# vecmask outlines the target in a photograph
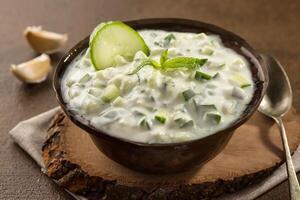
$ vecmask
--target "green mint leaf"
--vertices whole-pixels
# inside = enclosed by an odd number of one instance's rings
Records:
[[[164,39],[164,41],[163,46],[166,47],[169,45],[172,40],[176,40],[176,36],[175,38],[174,34],[171,34],[167,35]]]
[[[162,66],[168,58],[167,59],[168,53],[168,49],[164,50],[161,54],[160,61],[160,65]]]
[[[207,59],[203,59],[188,57],[176,57],[174,58],[173,58],[166,60],[162,66],[163,69],[175,69],[179,68],[194,69],[198,67],[200,67],[204,65],[207,61]]]

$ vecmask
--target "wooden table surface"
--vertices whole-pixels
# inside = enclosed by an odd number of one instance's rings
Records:
[[[90,33],[99,22],[110,20],[120,20],[155,17],[167,17],[190,18],[212,23],[233,31],[246,39],[257,49],[262,52],[267,52],[279,59],[286,69],[292,83],[294,94],[294,106],[298,111],[300,107],[300,71],[300,39],[299,35],[300,29],[300,1],[294,0],[285,1],[277,0],[259,0],[255,1],[229,0],[209,0],[205,1],[195,0],[150,0],[146,1],[136,0],[75,0],[25,0],[1,0],[0,5],[0,111],[0,126],[2,130],[0,134],[0,199],[73,199],[42,173],[40,169],[28,155],[9,138],[8,131],[20,121],[45,111],[58,105],[51,86],[51,79],[39,85],[29,86],[22,84],[11,75],[9,71],[10,64],[28,60],[37,55],[30,48],[21,34],[25,27],[31,25],[41,25],[46,29],[69,34],[69,39],[66,49],[70,48],[78,41]],[[261,197],[260,200],[275,199],[288,199],[288,183],[284,182]],[[52,55],[53,66],[55,66],[63,52]]]

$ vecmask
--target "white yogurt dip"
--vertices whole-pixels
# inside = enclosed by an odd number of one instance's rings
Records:
[[[113,136],[133,141],[147,143],[168,143],[186,141],[201,138],[214,133],[227,127],[233,122],[239,118],[252,98],[255,89],[249,65],[246,59],[231,49],[224,46],[218,36],[212,35],[190,33],[170,32],[158,30],[143,30],[138,32],[143,37],[151,52],[149,57],[159,62],[162,51],[168,49],[168,58],[181,57],[192,57],[208,60],[202,67],[193,70],[179,69],[170,71],[156,69],[150,65],[146,65],[135,74],[131,74],[136,68],[147,56],[141,51],[136,53],[134,59],[130,62],[118,55],[115,59],[115,65],[98,71],[93,66],[89,57],[89,50],[85,51],[70,64],[62,80],[62,86],[63,99],[67,104],[67,108],[83,118],[96,128],[100,129]]]

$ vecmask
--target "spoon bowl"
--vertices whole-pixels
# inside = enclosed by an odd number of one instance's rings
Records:
[[[258,110],[269,117],[274,119],[278,125],[280,129],[281,137],[284,149],[286,160],[286,164],[288,177],[289,181],[290,197],[291,200],[300,200],[300,189],[297,177],[295,171],[290,153],[288,142],[284,126],[281,118],[288,112],[292,104],[292,92],[289,80],[287,75],[280,63],[276,59],[271,56],[267,55],[261,55],[266,65],[268,70],[268,74],[270,78],[268,87],[261,103]]]
[[[268,69],[268,73],[273,76],[270,76],[269,85],[267,88],[266,93],[259,107],[259,111],[270,117],[281,117],[287,113],[290,108],[292,104],[292,92],[290,83],[287,75],[277,60],[271,56],[267,55],[261,55]]]

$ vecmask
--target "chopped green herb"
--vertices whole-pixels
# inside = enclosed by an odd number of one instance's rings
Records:
[[[206,73],[200,71],[196,71],[194,79],[195,78],[197,80],[211,80],[212,78],[212,76]]]
[[[176,40],[176,36],[175,38],[174,34],[171,34],[167,35],[164,39],[164,41],[163,46],[166,47],[169,45],[172,40]]]
[[[240,86],[242,87],[240,88],[245,88],[251,86],[251,84],[245,84]]]
[[[195,96],[195,92],[193,90],[189,89],[187,91],[186,89],[183,93],[182,91],[183,98],[184,96],[185,101],[187,101],[193,97]]]
[[[161,115],[155,115],[155,119],[161,123],[164,124],[166,121],[166,117],[165,117]]]
[[[167,111],[163,110],[164,109],[161,109],[157,110],[155,115],[154,118],[159,122],[163,124],[167,121],[167,117],[168,115]]]

